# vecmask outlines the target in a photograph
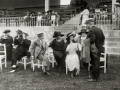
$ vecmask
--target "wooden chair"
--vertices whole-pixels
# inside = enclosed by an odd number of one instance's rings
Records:
[[[38,66],[38,68],[42,67],[42,70],[44,66],[43,65],[40,61],[40,60],[37,59],[37,63],[36,64],[34,60],[32,60],[32,64],[33,72],[35,70],[35,66]]]
[[[32,67],[32,63],[31,58],[29,62],[26,61],[28,60],[27,56],[25,56],[21,58],[21,60],[16,63],[19,64],[23,64],[24,66],[24,70],[26,70],[26,66],[29,64],[31,64],[31,68]]]
[[[52,68],[54,68],[55,62],[57,65],[57,63],[54,57],[52,49],[48,49],[48,54],[49,64],[50,62],[52,64]]]
[[[7,66],[6,53],[6,45],[5,44],[1,44],[0,42],[0,67],[2,71],[2,65],[5,64],[5,69]]]
[[[100,59],[100,63],[103,62],[103,65],[100,65],[100,68],[104,68],[104,73],[106,73],[106,63],[107,65],[106,60],[107,62],[106,58],[106,54],[107,56],[106,51],[106,47],[104,45],[103,48]],[[90,68],[91,64],[89,62],[88,67],[88,71],[90,71]]]

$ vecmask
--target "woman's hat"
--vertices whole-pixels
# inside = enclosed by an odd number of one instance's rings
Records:
[[[77,33],[80,35],[83,33],[87,33],[85,34],[89,33],[85,30],[87,29],[82,29],[81,32]]]
[[[62,36],[61,37],[65,35],[61,34],[61,32],[59,32],[55,31],[53,37],[54,38],[58,36]]]
[[[22,33],[26,35],[24,36],[30,36],[25,32]]]
[[[94,19],[92,18],[88,18],[90,19],[86,20],[85,24],[87,24],[91,22],[94,22]]]
[[[17,29],[19,30],[15,31],[19,34],[23,34],[22,30]]]
[[[3,33],[7,33],[12,32],[8,29],[3,32]]]
[[[120,6],[120,3],[118,2],[117,2],[113,5],[118,6]]]
[[[41,37],[45,34],[43,33],[38,33],[37,36],[39,37]]]
[[[69,36],[74,36],[75,38],[76,34],[75,32],[71,32],[67,34],[67,38],[71,37]]]

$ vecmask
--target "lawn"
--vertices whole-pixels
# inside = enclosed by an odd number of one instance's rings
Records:
[[[3,68],[3,71],[0,71],[0,90],[120,90],[120,56],[109,56],[108,61],[108,65],[107,72],[108,73],[104,74],[102,69],[101,71],[100,78],[98,82],[88,82],[88,73],[86,69],[82,68],[80,72],[80,75],[75,77],[74,79],[70,78],[70,77],[69,73],[67,76],[64,72],[63,74],[58,73],[58,72],[56,68],[50,70],[50,75],[47,76],[42,74],[42,73],[41,69],[37,69],[37,66],[34,72],[32,70],[28,64],[27,69],[28,70],[23,70],[23,65],[20,65],[19,69],[14,73],[9,73],[10,69],[10,61],[8,64],[8,68]]]

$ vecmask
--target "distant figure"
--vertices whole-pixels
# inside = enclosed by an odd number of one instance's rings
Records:
[[[90,19],[89,18],[89,7],[86,7],[80,14],[80,22],[82,22],[82,26],[85,27],[86,27],[86,23],[85,25],[86,20]],[[82,18],[82,19],[81,20],[81,18]]]
[[[56,25],[57,27],[60,19],[60,16],[56,11],[55,13],[56,17],[56,22],[55,20],[56,23]]]
[[[4,33],[5,34],[1,37],[0,42],[1,43],[5,44],[6,46],[7,60],[8,61],[12,61],[12,49],[13,39],[10,35],[10,30],[5,30]]]
[[[51,26],[55,26],[56,16],[54,11],[52,11],[51,18]]]
[[[41,26],[42,17],[42,13],[40,12],[38,12],[37,21],[37,26]]]

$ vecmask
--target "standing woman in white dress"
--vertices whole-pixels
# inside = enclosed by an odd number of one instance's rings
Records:
[[[74,39],[75,35],[75,33],[71,32],[72,33],[68,33],[67,36],[67,42],[68,44],[66,50],[67,55],[66,58],[65,63],[66,61],[66,65],[68,69],[71,73],[71,77],[72,79],[74,74],[78,75],[79,74],[80,66],[80,61],[78,56],[77,51],[81,51],[81,47],[82,48],[80,44],[79,43],[75,43]]]
[[[89,13],[91,13],[89,12],[89,7],[87,7],[80,13],[80,21],[82,25],[82,27],[86,27],[86,24],[85,24],[86,20],[88,20],[89,19]],[[81,21],[81,20],[83,20]],[[82,19],[81,19],[82,18]]]

